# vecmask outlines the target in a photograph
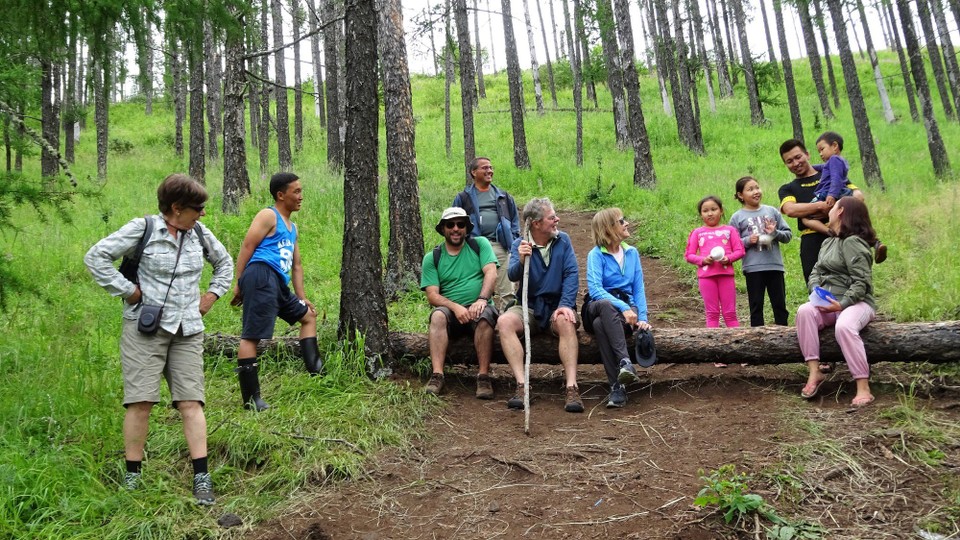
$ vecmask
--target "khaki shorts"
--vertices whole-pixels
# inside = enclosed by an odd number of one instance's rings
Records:
[[[527,308],[527,312],[529,316],[529,320],[531,331],[531,336],[536,335],[545,331],[540,326],[535,316],[533,309]],[[522,321],[523,317],[523,307],[516,304],[507,309],[505,313],[512,313],[519,317]],[[579,328],[581,324],[580,314],[574,310],[575,318],[575,328]],[[556,337],[558,335],[552,323],[549,326],[552,334]]]
[[[140,402],[160,403],[160,377],[167,379],[174,408],[179,401],[197,401],[204,404],[203,331],[190,336],[183,336],[180,332],[172,334],[161,328],[153,335],[143,335],[137,329],[137,321],[124,319],[120,343],[121,358],[124,386],[124,406]]]

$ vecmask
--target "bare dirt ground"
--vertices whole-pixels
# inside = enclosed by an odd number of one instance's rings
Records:
[[[442,412],[427,420],[422,440],[410,448],[391,448],[372,458],[365,477],[315,486],[290,513],[252,530],[248,537],[258,539],[571,538],[661,538],[683,540],[766,537],[756,522],[727,525],[714,509],[700,509],[692,503],[704,483],[699,477],[729,463],[752,476],[749,491],[763,496],[783,516],[821,524],[824,538],[918,538],[914,527],[960,506],[956,496],[960,449],[955,445],[938,466],[923,466],[907,454],[926,444],[883,414],[898,405],[896,386],[916,379],[896,366],[876,366],[876,402],[862,411],[848,408],[854,391],[847,371],[841,366],[815,402],[806,404],[797,396],[805,378],[799,365],[715,368],[711,365],[656,365],[629,388],[629,402],[624,409],[605,409],[607,390],[602,366],[582,366],[578,376],[587,411],[582,414],[564,413],[560,366],[535,365],[532,378],[531,434],[525,436],[523,413],[506,409],[512,378],[506,366],[494,366],[496,400],[483,402],[474,398],[473,368],[456,368],[448,380]],[[699,327],[704,323],[700,299],[671,269],[651,258],[642,258],[653,327]],[[940,388],[936,398],[917,398],[917,407],[935,410],[937,420],[955,425],[960,419],[958,393]],[[561,213],[561,228],[570,234],[582,263],[590,247],[589,214]]]

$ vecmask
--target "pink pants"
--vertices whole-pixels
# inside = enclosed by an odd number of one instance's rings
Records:
[[[874,309],[864,302],[859,302],[846,308],[839,312],[822,312],[809,302],[799,306],[796,318],[796,326],[799,343],[805,361],[820,359],[820,346],[819,331],[828,326],[835,326],[835,336],[844,358],[854,379],[869,379],[869,366],[860,331],[876,318]]]
[[[726,327],[740,327],[736,311],[736,292],[734,276],[713,276],[700,278],[698,280],[700,292],[703,298],[706,316],[706,327],[711,328],[719,327],[719,320],[722,313]]]

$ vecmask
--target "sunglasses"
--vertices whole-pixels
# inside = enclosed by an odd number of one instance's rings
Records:
[[[624,225],[628,223],[628,221],[624,218],[620,218],[618,221],[618,222],[620,225]]]
[[[465,221],[448,221],[444,223],[446,229],[453,229],[457,228],[462,229],[466,229],[469,223]]]
[[[186,205],[185,207],[196,211],[199,213],[203,212],[205,208],[205,205]]]

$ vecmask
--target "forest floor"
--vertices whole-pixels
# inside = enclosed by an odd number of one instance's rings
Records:
[[[930,441],[899,420],[904,403],[895,390],[918,380],[899,366],[883,364],[874,367],[876,402],[858,411],[849,407],[854,390],[845,366],[840,365],[817,399],[807,404],[798,397],[806,376],[800,362],[794,365],[716,368],[712,365],[660,364],[641,372],[641,381],[629,386],[629,403],[622,409],[604,408],[608,390],[601,365],[581,366],[577,374],[586,409],[581,415],[563,412],[562,369],[552,365],[533,365],[530,434],[524,435],[524,415],[504,406],[513,389],[507,365],[493,366],[496,399],[486,402],[473,398],[475,368],[455,367],[447,378],[441,412],[426,420],[425,431],[414,447],[388,449],[371,459],[363,477],[314,485],[289,512],[250,531],[247,538],[264,539],[564,538],[664,538],[668,539],[767,538],[759,519],[726,525],[717,507],[699,508],[692,503],[705,484],[701,477],[729,464],[750,475],[749,488],[798,525],[796,538],[916,538],[916,531],[931,522],[950,523],[960,517],[960,447],[954,433],[941,442],[943,456],[933,456]],[[701,300],[671,267],[644,256],[643,265],[651,324],[657,327],[700,327],[703,323]],[[960,425],[960,388],[955,381],[919,381],[914,409],[928,428]],[[582,266],[590,247],[590,214],[561,213],[560,228],[570,234]],[[818,536],[798,536],[816,531],[811,522],[823,527]],[[924,463],[917,455],[936,457]]]

